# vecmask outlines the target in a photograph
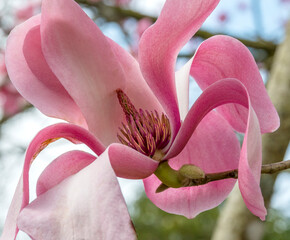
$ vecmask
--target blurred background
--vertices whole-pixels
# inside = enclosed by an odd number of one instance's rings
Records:
[[[270,95],[281,117],[281,128],[277,133],[263,136],[263,157],[265,163],[275,162],[290,159],[289,141],[290,137],[290,73],[286,71],[290,66],[290,27],[286,27],[290,16],[290,0],[221,0],[218,6],[206,21],[197,33],[181,51],[176,66],[176,70],[194,55],[196,49],[202,41],[216,34],[223,34],[236,37],[248,47],[254,56]],[[261,184],[266,204],[269,210],[266,221],[262,222],[248,213],[236,189],[225,203],[190,220],[183,217],[166,213],[154,206],[147,198],[144,192],[142,181],[129,181],[120,179],[122,190],[138,235],[138,239],[168,239],[172,240],[193,239],[211,239],[215,240],[224,239],[251,240],[290,239],[290,170],[276,175],[262,176]],[[8,209],[10,203],[23,166],[25,150],[29,143],[39,130],[60,120],[46,117],[22,98],[12,85],[7,74],[4,61],[6,39],[13,27],[41,11],[41,0],[0,0],[0,232],[1,232]],[[138,42],[142,34],[156,19],[165,1],[161,0],[76,0],[101,29],[104,33],[130,52],[133,56],[138,57]],[[89,150],[82,146],[76,146],[61,139],[47,148],[38,157],[31,169],[30,183],[31,189],[35,189],[37,178],[45,167],[54,159],[62,153],[74,149],[84,149]],[[192,104],[201,92],[192,78],[190,84],[190,103]],[[20,234],[17,239],[30,239],[24,234]],[[31,193],[31,199],[35,198],[35,193]]]

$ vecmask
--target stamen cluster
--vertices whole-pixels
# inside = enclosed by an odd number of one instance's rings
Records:
[[[116,135],[121,143],[130,147],[152,158],[158,151],[164,149],[168,144],[170,140],[171,134],[170,123],[168,117],[163,113],[160,117],[157,111],[143,111],[141,108],[138,112],[130,101],[128,97],[123,91],[118,89],[117,92],[119,101],[121,105],[126,116],[126,124],[122,123],[122,128],[119,128],[121,133]]]

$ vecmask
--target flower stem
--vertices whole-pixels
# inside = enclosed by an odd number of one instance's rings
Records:
[[[230,178],[237,179],[238,177],[238,169],[223,172],[213,173],[208,173],[203,176],[205,177],[196,178],[192,179],[188,178],[185,182],[183,178],[182,180],[180,177],[179,171],[173,169],[169,166],[168,161],[163,161],[165,162],[161,162],[158,168],[155,172],[155,175],[159,178],[162,183],[157,189],[156,192],[162,192],[170,187],[174,188],[194,186],[203,185],[213,181],[221,180]],[[285,170],[290,168],[290,160],[280,162],[262,165],[261,172],[263,174],[271,174],[276,173],[280,171]],[[184,183],[186,182],[186,186]]]
[[[223,179],[232,178],[237,179],[238,177],[238,169],[236,169],[232,170],[223,172],[215,173],[205,174],[205,177],[200,179],[195,179],[191,181],[191,186],[193,186],[202,185],[212,181],[222,180]],[[264,174],[272,174],[280,171],[285,170],[290,168],[290,160],[286,160],[288,161],[283,161],[281,162],[263,165],[262,164],[261,173]]]
[[[154,173],[159,179],[162,183],[168,187],[174,188],[178,188],[183,187],[183,186],[179,178],[179,176],[178,171],[173,169],[169,166],[168,161],[161,161],[157,169]]]

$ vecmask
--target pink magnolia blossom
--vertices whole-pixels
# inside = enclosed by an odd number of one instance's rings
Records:
[[[17,9],[16,15],[15,13],[17,19],[21,21],[22,20],[26,20],[34,15],[34,11],[35,9],[34,5],[29,5],[25,7],[18,10]]]
[[[128,4],[131,0],[115,0],[113,1],[117,6],[120,5],[124,5]],[[89,0],[89,2],[95,3],[103,1],[101,0]]]
[[[41,5],[41,1],[39,0],[35,0],[37,1],[31,2],[25,6],[21,8],[17,9],[16,8],[15,16],[17,23],[23,22],[24,21],[35,15],[39,10]]]
[[[13,84],[10,81],[8,77],[7,72],[6,65],[4,59],[4,53],[0,54],[0,105],[2,112],[3,116],[11,116],[19,112],[27,103],[25,100],[19,93],[15,88]]]
[[[23,171],[9,210],[1,240],[14,239],[19,228],[34,239],[135,239],[135,234],[115,176],[132,179],[144,179],[145,191],[152,202],[165,211],[192,218],[201,212],[219,205],[231,191],[236,181],[232,178],[199,186],[174,188],[174,183],[166,191],[155,193],[161,182],[155,175],[166,159],[174,170],[186,164],[194,164],[207,173],[239,169],[239,186],[246,205],[253,214],[265,219],[266,211],[259,185],[261,164],[261,133],[273,131],[279,126],[279,118],[267,94],[255,62],[247,48],[237,40],[227,36],[215,36],[203,42],[192,59],[175,73],[175,65],[178,53],[194,34],[220,1],[184,0],[181,5],[179,0],[167,0],[155,24],[144,32],[140,40],[138,62],[117,44],[103,35],[101,31],[73,0],[43,0],[41,15],[33,17],[13,30],[8,40],[6,59],[9,76],[20,93],[46,115],[70,121],[43,129],[30,144],[27,150]],[[62,155],[46,168],[38,180],[37,189],[38,197],[29,204],[29,167],[40,151],[58,138],[65,138],[75,143],[84,143],[92,149],[96,156],[75,150]],[[188,89],[189,74],[193,76],[204,92],[189,110]],[[234,130],[246,133],[241,150]],[[173,180],[170,176],[165,181],[170,185]]]
[[[2,109],[4,116],[11,116],[19,112],[27,103],[15,88],[9,80],[7,83],[0,87],[0,105]]]
[[[4,58],[5,54],[1,52],[0,53],[0,85],[1,85],[6,81],[7,75],[7,71],[5,63],[5,56]]]
[[[244,1],[240,1],[237,6],[238,10],[243,11],[247,10],[249,8],[248,4]]]
[[[138,34],[138,38],[140,39],[145,30],[151,26],[152,24],[152,20],[148,18],[143,18],[139,20],[137,24],[137,30],[136,30]]]
[[[130,3],[131,0],[115,0],[116,4],[119,5],[125,5],[129,3]]]
[[[139,42],[141,38],[142,35],[146,29],[150,27],[153,23],[150,18],[143,18],[139,20],[136,25],[135,33],[133,37],[133,42],[130,46],[130,51],[131,55],[138,59],[138,50]]]
[[[229,17],[227,13],[225,12],[221,13],[218,15],[218,20],[222,23],[224,23],[228,21],[229,19],[228,20]]]

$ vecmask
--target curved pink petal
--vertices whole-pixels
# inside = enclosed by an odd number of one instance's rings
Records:
[[[42,47],[46,60],[53,71],[81,109],[88,124],[89,129],[106,145],[117,140],[116,135],[120,121],[123,115],[122,110],[119,105],[116,92],[118,88],[124,89],[125,85],[125,79],[120,65],[114,55],[106,38],[92,20],[83,11],[78,4],[70,0],[45,0],[42,4],[41,33],[42,41]]]
[[[81,151],[70,151],[60,156],[48,165],[42,173],[38,179],[37,184],[36,191],[38,196],[44,193],[48,190],[55,186],[65,179],[74,174],[78,172],[90,164],[95,161],[96,157],[88,153]]]
[[[240,158],[239,167],[239,175],[238,180],[241,193],[246,205],[251,212],[257,216],[262,220],[266,220],[265,219],[267,212],[264,206],[264,202],[260,187],[261,166],[262,162],[256,159],[262,159],[262,146],[261,139],[257,137],[260,133],[260,127],[258,123],[258,119],[253,109],[252,108],[249,110],[248,123],[245,136]]]
[[[115,144],[109,145],[108,150],[109,158],[113,169],[118,177],[130,179],[142,179],[147,177],[154,173],[158,166],[159,162],[152,159],[138,152],[132,148],[126,146],[121,144]]]
[[[191,108],[187,115],[185,120],[177,136],[165,158],[168,159],[175,156],[180,153],[187,143],[198,125],[205,115],[213,109],[223,104],[232,103],[237,103],[249,109],[248,112],[247,127],[240,158],[239,169],[241,169],[241,173],[239,175],[239,180],[244,187],[240,189],[245,202],[249,210],[262,219],[266,216],[266,210],[264,206],[263,199],[259,185],[262,158],[261,157],[261,136],[259,122],[253,109],[252,108],[250,98],[244,85],[239,81],[235,79],[224,79],[214,83],[207,88],[197,100]]]
[[[16,220],[21,209],[28,205],[29,201],[29,170],[32,163],[37,156],[46,146],[52,142],[57,140],[60,138],[64,138],[74,142],[80,142],[84,143],[94,151],[99,156],[105,149],[103,145],[89,132],[87,130],[76,125],[70,124],[60,123],[62,124],[56,124],[48,127],[39,132],[30,144],[27,150],[24,163],[23,172],[20,178],[19,184],[18,184],[11,204],[8,213],[3,231],[1,236],[1,240],[7,240],[14,239],[18,231],[16,224]]]
[[[40,14],[28,20],[24,23],[16,27],[11,33],[7,41],[6,56],[6,63],[9,76],[14,85],[21,94],[25,98],[46,115],[63,119],[81,125],[86,126],[86,123],[79,108],[64,88],[48,66],[41,49],[40,36]]]
[[[17,223],[20,229],[25,232],[34,239],[122,239],[127,240],[136,239],[136,235],[124,200],[115,175],[110,165],[106,151],[97,160],[74,175],[66,179],[40,196],[21,211]]]
[[[19,230],[16,224],[17,218],[19,214],[21,207],[22,200],[23,196],[23,174],[22,174],[17,185],[12,201],[10,205],[4,225],[2,233],[0,237],[0,240],[14,240],[16,237]]]
[[[229,124],[216,112],[210,112],[200,123],[192,135],[188,143],[182,151],[177,157],[170,159],[169,163],[173,169],[178,169],[185,164],[193,164],[203,169],[205,173],[212,173],[225,171],[237,168],[239,159],[240,147],[239,142],[234,132]],[[188,218],[193,218],[201,212],[215,207],[221,203],[228,195],[235,184],[236,180],[230,179],[212,182],[205,185],[175,189],[171,188],[159,193],[154,193],[161,182],[154,174],[152,176],[144,180],[145,190],[148,197],[156,206],[167,212],[186,216]]]
[[[165,4],[159,17],[155,24],[144,32],[141,38],[139,48],[139,60],[142,72],[147,82],[159,100],[166,112],[171,122],[173,135],[173,139],[180,126],[180,120],[176,93],[174,73],[176,58],[180,50],[199,28],[218,3],[218,0],[211,0],[207,1],[199,0],[194,1],[190,0],[184,0],[181,5],[180,0],[168,0]]]
[[[208,112],[221,105],[231,103],[237,103],[247,108],[248,104],[247,93],[245,88],[238,80],[234,79],[223,79],[213,84],[206,89],[200,96],[193,105],[189,111],[174,141],[165,158],[168,159],[175,156],[179,154],[185,146],[193,133],[200,122]]]
[[[208,86],[221,79],[228,78],[235,78],[241,81],[246,87],[250,97],[252,106],[258,117],[262,133],[275,131],[279,126],[279,117],[267,93],[257,66],[253,57],[248,49],[236,39],[226,36],[214,36],[201,44],[196,53],[192,63],[191,74],[195,79],[201,88],[201,89],[205,90]],[[230,123],[235,129],[241,132],[244,132],[246,128],[248,113],[246,109],[235,104],[228,105],[219,107],[218,110]]]
[[[96,25],[74,1],[68,0],[44,0],[42,7],[42,16],[41,29],[42,45],[45,57],[53,71],[60,80],[63,85],[79,106],[87,121],[90,131],[94,133],[106,145],[117,141],[117,135],[118,129],[125,118],[123,111],[118,100],[116,90],[121,89],[128,94],[129,98],[137,101],[136,107],[150,106],[160,108],[159,104],[141,75],[138,65],[134,62],[129,54],[124,54],[123,50],[115,45],[107,39]],[[142,94],[145,98],[141,98]]]
[[[108,157],[114,170],[116,175],[119,177],[130,179],[143,179],[151,175],[155,171],[158,166],[159,162],[155,161],[152,159],[140,153],[133,149],[121,144],[113,144],[108,147]],[[92,162],[96,159],[96,157],[88,153],[80,151],[72,151],[64,154],[59,157],[50,164],[44,171],[41,175],[38,180],[37,187],[37,194],[39,195],[56,185],[64,179],[73,174],[74,174]]]

